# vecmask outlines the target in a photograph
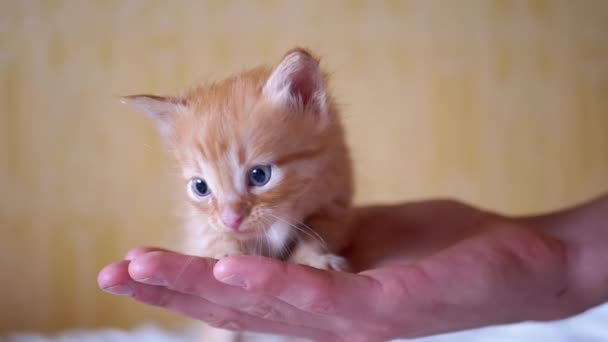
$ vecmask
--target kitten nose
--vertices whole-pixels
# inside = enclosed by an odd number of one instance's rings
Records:
[[[222,222],[228,227],[232,228],[233,230],[238,231],[242,222],[243,222],[244,217],[245,216],[232,210],[226,210],[222,213],[221,218]]]

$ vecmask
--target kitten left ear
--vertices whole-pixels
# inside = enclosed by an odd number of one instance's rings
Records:
[[[284,105],[297,110],[312,110],[322,115],[326,114],[329,109],[324,77],[320,69],[318,60],[304,49],[296,49],[286,54],[280,64],[273,71],[263,88],[263,94],[267,96],[271,101]]]
[[[170,132],[176,115],[178,114],[179,110],[182,105],[178,100],[174,98],[151,95],[134,95],[122,97],[121,102],[130,106],[130,107],[143,113],[154,120],[160,132],[163,136],[167,136]]]

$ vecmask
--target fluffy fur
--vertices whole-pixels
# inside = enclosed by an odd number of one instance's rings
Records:
[[[298,48],[288,52],[274,68],[262,66],[242,72],[219,82],[201,84],[176,97],[138,95],[126,97],[125,102],[147,114],[155,120],[162,136],[166,139],[183,171],[190,208],[188,226],[193,235],[188,237],[188,252],[196,255],[217,258],[237,254],[261,254],[323,269],[347,270],[346,260],[336,255],[348,242],[348,216],[352,194],[351,165],[337,108],[327,89],[327,75],[319,68],[319,60],[308,51]],[[267,184],[257,187],[247,183],[248,173],[257,165],[270,165],[271,177]],[[208,196],[199,196],[193,190],[192,179],[203,179],[211,190]],[[243,219],[237,230],[224,223],[235,217]]]
[[[180,96],[164,97],[149,95],[135,95],[124,98],[124,102],[152,117],[172,151],[183,172],[190,213],[187,225],[191,234],[186,238],[188,254],[217,258],[238,254],[259,254],[324,269],[348,270],[348,263],[338,254],[349,242],[349,212],[352,194],[351,165],[337,108],[327,88],[327,76],[319,68],[319,60],[308,51],[298,48],[288,52],[277,66],[271,68],[263,66],[248,70],[218,82],[198,85]],[[234,341],[245,336],[218,329],[206,329],[204,341]],[[254,186],[249,179],[251,170],[257,166],[270,167],[270,180],[262,186]],[[194,186],[193,180],[203,180],[211,191],[202,197]]]

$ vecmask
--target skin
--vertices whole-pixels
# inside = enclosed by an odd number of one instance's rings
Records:
[[[528,321],[548,321],[570,317],[608,300],[608,248],[608,195],[578,206],[532,217],[508,217],[456,202],[441,200],[362,208],[357,209],[357,238],[345,254],[359,272],[351,273],[324,271],[256,256],[235,256],[218,260],[193,257],[153,248],[138,248],[130,251],[124,260],[106,266],[99,274],[98,285],[109,293],[128,296],[143,303],[164,308],[226,329],[247,330],[303,337],[323,341],[381,341],[396,338],[411,338],[492,325]]]

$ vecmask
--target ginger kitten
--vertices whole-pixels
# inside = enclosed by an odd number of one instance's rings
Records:
[[[318,59],[305,49],[297,48],[288,52],[274,68],[262,66],[245,71],[218,82],[198,85],[180,96],[163,97],[151,95],[137,95],[125,97],[124,102],[145,113],[156,121],[160,133],[168,143],[183,172],[190,213],[187,225],[192,234],[187,239],[189,254],[215,258],[238,254],[258,254],[324,269],[348,270],[347,261],[336,254],[349,242],[349,209],[351,205],[352,185],[351,165],[337,108],[328,90],[326,75],[320,68]]]
[[[328,90],[326,74],[320,69],[318,59],[304,49],[297,48],[288,52],[279,64],[272,68],[261,66],[238,74],[218,82],[198,85],[180,96],[163,97],[150,95],[135,95],[124,98],[124,102],[145,113],[156,121],[159,131],[170,147],[183,172],[190,213],[187,225],[191,234],[186,238],[188,254],[216,258],[238,254],[259,254],[322,269],[348,270],[348,262],[337,254],[349,243],[349,213],[352,195],[351,164],[337,108]],[[206,341],[226,341],[244,337],[235,333],[217,329],[206,330]]]

